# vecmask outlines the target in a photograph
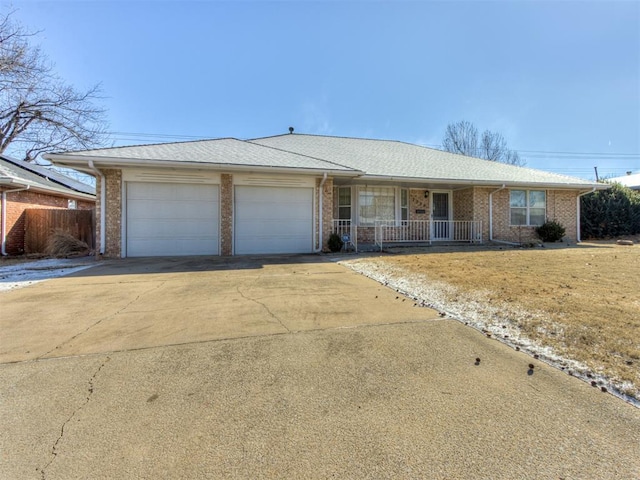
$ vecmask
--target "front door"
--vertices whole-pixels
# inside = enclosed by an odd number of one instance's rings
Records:
[[[451,232],[449,220],[450,220],[449,192],[432,192],[432,208],[433,230],[433,240],[449,240],[451,237],[450,232]]]

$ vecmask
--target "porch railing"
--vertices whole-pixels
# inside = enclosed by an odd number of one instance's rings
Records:
[[[332,233],[337,233],[342,240],[347,234],[356,252],[358,250],[357,227],[349,220],[343,220],[333,219]]]
[[[404,221],[399,225],[387,222],[376,222],[375,229],[375,243],[382,250],[384,243],[396,243],[448,241],[478,243],[482,243],[482,221],[476,221],[414,220],[416,221]]]
[[[432,220],[431,241],[437,241],[439,240],[448,241],[479,243],[482,242],[482,221],[454,221]]]

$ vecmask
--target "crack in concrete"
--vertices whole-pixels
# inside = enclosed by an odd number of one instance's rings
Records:
[[[52,457],[44,467],[35,469],[40,472],[41,480],[46,480],[46,471],[56,459],[58,455],[58,446],[62,440],[65,434],[65,428],[78,413],[87,406],[94,392],[94,382],[97,376],[105,365],[110,361],[110,357],[107,356],[106,358],[90,378],[88,382],[89,386],[88,389],[88,393],[84,402],[74,410],[71,414],[63,423],[60,429],[60,434],[54,443],[51,449],[51,453]]]
[[[281,319],[277,316],[263,303],[257,300],[246,295],[240,290],[240,286],[237,286],[236,289],[239,295],[243,298],[259,305],[265,309],[269,315],[277,321],[289,334],[293,332],[283,323]]]
[[[112,318],[120,314],[127,309],[136,302],[143,296],[154,290],[159,288],[167,282],[163,281],[158,285],[153,287],[143,292],[120,309],[114,313],[105,317],[101,318],[83,330],[79,332],[71,337],[65,340],[47,352],[37,357],[36,361],[46,356],[68,344],[98,325],[104,321]]]

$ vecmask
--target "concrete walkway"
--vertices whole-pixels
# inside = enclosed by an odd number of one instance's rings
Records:
[[[0,396],[0,478],[42,479],[113,478],[640,478],[640,410],[429,310],[414,306],[411,300],[320,257],[273,257],[269,258],[131,260],[110,262],[73,275],[0,295]]]

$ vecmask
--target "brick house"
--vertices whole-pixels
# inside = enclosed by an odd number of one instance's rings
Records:
[[[66,176],[41,166],[4,156],[0,156],[0,188],[1,204],[0,208],[1,222],[2,255],[24,253],[25,225],[25,209],[95,209],[95,190],[92,186],[84,184]]]
[[[561,175],[492,162],[396,141],[290,134],[244,141],[230,138],[211,140],[110,148],[45,155],[51,162],[97,175],[97,212],[100,252],[115,257],[167,255],[219,255],[317,252],[325,249],[331,232],[349,236],[356,247],[413,242],[524,242],[535,238],[534,227],[552,218],[566,226],[566,239],[579,242],[579,196],[607,186]]]

